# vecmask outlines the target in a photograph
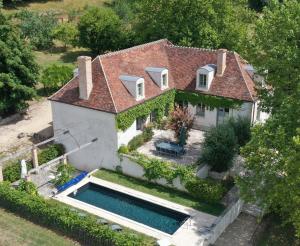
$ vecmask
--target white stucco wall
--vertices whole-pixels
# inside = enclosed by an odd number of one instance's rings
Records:
[[[115,125],[115,115],[108,113],[81,107],[79,107],[62,103],[51,101],[53,120],[54,136],[65,130],[69,130],[72,136],[68,135],[58,139],[58,142],[63,143],[67,151],[73,150],[77,147],[91,141],[94,137],[99,139],[89,146],[72,154],[68,158],[70,163],[74,165],[77,169],[89,171],[100,167],[104,167],[108,168],[118,162],[117,151],[117,131]]]
[[[201,129],[206,130],[210,127],[212,126],[216,126],[217,122],[217,109],[215,108],[211,110],[206,108],[204,117],[197,116],[196,113],[196,106],[189,104],[188,107],[190,113],[195,117],[194,120],[194,126]],[[252,106],[253,104],[249,102],[245,102],[237,109],[229,109],[229,117],[237,118],[238,116],[243,117],[248,117],[250,120],[252,116]]]
[[[142,133],[142,131],[140,130],[136,130],[136,119],[131,126],[127,129],[124,131],[119,130],[117,134],[118,142],[117,144],[119,148],[122,145],[127,145],[130,140],[134,137]]]

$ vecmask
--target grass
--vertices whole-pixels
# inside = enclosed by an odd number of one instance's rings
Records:
[[[34,51],[37,63],[39,64],[41,68],[44,68],[52,64],[60,64],[71,65],[75,67],[75,64],[78,56],[85,55],[91,55],[90,51],[88,49],[82,48],[69,48],[65,50],[59,47],[55,47],[51,49],[46,51]]]
[[[107,170],[101,169],[94,174],[94,176],[99,178],[105,180],[131,188],[136,190],[142,192],[176,203],[189,207],[191,207],[197,210],[211,214],[216,216],[221,214],[224,209],[223,205],[218,203],[216,204],[211,204],[194,198],[189,194],[172,188],[166,187],[156,184],[151,183],[143,180],[127,176],[122,174]]]
[[[34,1],[26,1],[21,3],[17,3],[16,5],[9,8],[5,8],[4,11],[8,13],[13,13],[17,11],[25,8],[30,10],[43,12],[44,11],[54,11],[63,14],[65,14],[72,10],[81,11],[85,8],[89,6],[102,6],[107,3],[109,3],[112,1],[108,0],[63,0],[59,1],[51,0],[45,1],[47,0],[38,0]]]
[[[80,244],[70,239],[57,234],[54,232],[19,217],[0,208],[0,245],[5,246],[25,245],[36,246],[41,246],[39,245],[48,246],[56,245],[59,246],[65,246],[78,245]]]
[[[255,244],[257,246],[283,246],[287,245],[292,246],[299,246],[300,244],[300,240],[295,237],[295,233],[294,229],[291,225],[285,224],[287,225],[283,225],[281,220],[279,216],[273,215],[272,216],[266,228],[260,235],[260,236],[258,240]]]

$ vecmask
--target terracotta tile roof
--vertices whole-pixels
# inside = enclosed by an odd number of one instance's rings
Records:
[[[65,86],[48,99],[84,107],[116,113],[121,112],[144,101],[157,96],[165,92],[160,89],[145,70],[146,67],[160,67],[169,69],[169,89],[173,88],[190,91],[195,91],[196,81],[196,72],[198,68],[210,64],[217,64],[217,51],[213,50],[175,46],[171,44],[168,40],[164,39],[123,50],[101,55],[94,59],[92,68],[93,76],[93,89],[89,100],[83,100],[79,99],[78,84],[78,79],[74,78]],[[209,90],[202,93],[247,101],[254,101],[255,93],[254,86],[254,82],[244,68],[246,64],[239,55],[233,52],[227,52],[226,68],[223,76],[219,77],[215,76]],[[136,101],[119,78],[120,75],[127,75],[143,77],[145,81],[145,99],[140,101]]]

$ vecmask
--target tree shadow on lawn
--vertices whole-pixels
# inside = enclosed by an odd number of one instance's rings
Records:
[[[74,51],[70,50],[71,51],[67,51],[62,54],[61,59],[64,63],[74,63],[76,61],[79,56],[92,56],[93,58],[93,55],[91,51],[87,50],[78,50]]]

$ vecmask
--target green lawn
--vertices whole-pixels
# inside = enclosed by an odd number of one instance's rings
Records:
[[[58,47],[56,47],[46,51],[34,51],[37,63],[43,68],[55,63],[60,64],[73,65],[75,68],[75,64],[78,56],[85,55],[91,55],[90,51],[84,48],[68,48],[68,50],[63,50],[65,49]]]
[[[76,10],[78,11],[82,10],[88,6],[102,6],[106,3],[110,3],[112,1],[108,0],[70,0],[50,1],[52,0],[44,1],[40,1],[36,0],[36,1],[32,0],[34,1],[28,1],[16,4],[16,9],[15,7],[9,8],[4,9],[5,12],[10,13],[17,12],[15,11],[20,10],[24,8],[35,11],[54,11],[63,14],[65,14],[72,10]]]
[[[121,174],[107,170],[101,169],[94,174],[95,177],[128,187],[136,190],[156,196],[166,200],[186,206],[191,207],[197,210],[209,213],[214,215],[218,215],[224,210],[224,206],[221,204],[210,204],[203,201],[198,200],[194,198],[190,195],[186,193],[170,188],[148,182]]]
[[[37,225],[19,217],[0,208],[0,246],[17,246],[21,245],[23,246],[27,245],[34,246],[63,246],[80,245],[80,244],[60,235],[59,235],[52,231]]]
[[[280,220],[279,216],[274,215],[271,219],[266,228],[260,235],[260,236],[259,240],[254,244],[257,246],[299,246],[300,244],[300,240],[295,238],[295,232],[292,226],[290,225],[283,225],[281,220]]]

